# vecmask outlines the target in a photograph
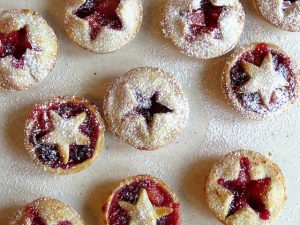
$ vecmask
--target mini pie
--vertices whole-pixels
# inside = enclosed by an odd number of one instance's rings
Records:
[[[289,105],[295,101],[298,96],[299,88],[299,70],[295,61],[291,58],[281,49],[276,45],[264,43],[253,43],[243,47],[232,54],[225,66],[223,74],[223,85],[226,96],[229,101],[234,108],[248,118],[257,119],[262,119],[277,114],[281,113],[287,109]]]
[[[224,54],[230,51],[237,43],[243,30],[245,19],[245,14],[241,4],[238,0],[168,0],[165,11],[165,17],[163,23],[163,31],[166,37],[171,39],[178,48],[184,53],[190,56],[200,58],[213,58]]]
[[[246,224],[257,225],[270,224],[277,217],[284,206],[287,198],[284,178],[282,173],[276,164],[267,159],[261,154],[251,151],[237,151],[226,155],[219,161],[212,168],[207,179],[206,188],[206,194],[209,207],[213,213],[223,224],[230,225],[237,225]]]
[[[87,50],[102,54],[112,52],[117,50],[129,43],[136,35],[140,28],[142,21],[143,10],[141,0],[67,0],[65,12],[65,28],[69,37],[76,43]]]
[[[156,178],[146,175],[139,175],[141,176],[130,177],[120,183],[120,185],[112,192],[103,208],[103,224],[106,225],[180,225],[181,221],[180,204],[175,194],[168,188],[164,182]]]
[[[58,200],[49,198],[40,198],[24,206],[23,208],[19,210],[10,222],[9,225],[83,225],[85,224],[78,213],[73,209],[64,203]]]
[[[137,68],[130,71],[115,81],[108,89],[104,102],[104,115],[107,122],[113,133],[129,144],[140,150],[152,150],[157,149],[167,144],[177,138],[186,124],[188,119],[189,109],[188,102],[180,86],[172,75],[156,68],[145,67],[143,68]]]
[[[25,130],[25,145],[27,150],[35,161],[39,164],[43,166],[46,171],[58,174],[65,174],[76,173],[88,167],[97,157],[104,145],[104,124],[100,115],[95,105],[80,97],[56,97],[52,100],[35,106],[26,123]]]
[[[58,45],[56,36],[53,30],[41,16],[37,13],[28,9],[22,10],[17,9],[15,10],[0,10],[0,87],[10,90],[23,90],[39,82],[45,78],[53,68],[56,62],[58,54]]]
[[[281,29],[293,32],[300,32],[300,1],[296,0],[255,0],[256,4],[257,7],[261,15],[270,23]]]

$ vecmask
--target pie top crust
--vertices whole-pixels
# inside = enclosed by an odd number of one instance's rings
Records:
[[[238,0],[225,1],[221,0],[169,0],[167,3],[165,11],[165,18],[163,22],[163,31],[167,38],[171,38],[175,45],[184,53],[190,56],[200,58],[213,58],[224,54],[228,52],[236,45],[243,30],[245,19],[245,14],[241,4]],[[205,8],[201,12],[201,7]]]
[[[0,50],[0,86],[5,89],[12,90],[23,90],[37,83],[45,78],[54,67],[58,53],[58,45],[56,36],[53,30],[47,23],[38,13],[28,9],[21,10],[18,9],[14,10],[0,10],[0,39],[1,43]],[[8,43],[14,41],[14,43]]]
[[[211,168],[206,185],[206,194],[209,207],[213,213],[222,223],[230,225],[236,225],[245,224],[258,225],[269,224],[277,217],[284,206],[287,198],[284,178],[282,173],[277,165],[260,154],[252,151],[237,151],[226,155]],[[235,206],[241,209],[231,212],[233,206],[234,198],[233,192],[226,188],[226,182],[237,185],[245,179],[246,179],[245,167],[249,168],[250,183],[248,183],[248,188],[251,187],[246,205],[241,207],[242,203],[235,202]],[[237,179],[241,179],[239,182],[235,181]],[[258,186],[261,190],[257,190]],[[238,193],[240,189],[236,189]],[[246,166],[245,162],[249,164]]]
[[[47,171],[56,174],[64,175],[79,172],[91,165],[93,161],[97,158],[104,145],[104,123],[95,105],[80,97],[70,96],[72,97],[57,97],[47,102],[35,106],[34,109],[26,123],[25,130],[25,147],[33,159]]]
[[[142,21],[143,11],[141,0],[110,0],[112,1],[104,4],[109,4],[112,2],[118,2],[115,4],[119,4],[115,12],[118,18],[118,22],[121,23],[119,27],[114,27],[111,25],[107,25],[103,26],[98,30],[96,35],[91,35],[91,27],[87,19],[81,18],[76,15],[76,11],[77,13],[84,4],[90,4],[85,0],[67,0],[66,4],[65,15],[65,28],[69,37],[76,43],[82,47],[90,51],[103,54],[115,51],[119,49],[127,44],[135,37],[141,26]],[[99,2],[100,0],[93,0],[92,2]],[[103,1],[109,1],[107,0],[101,0]]]
[[[9,225],[55,225],[85,225],[79,214],[73,209],[59,200],[48,198],[40,198],[28,204],[18,211],[15,216],[10,222]]]
[[[108,89],[104,102],[104,115],[107,122],[114,134],[136,148],[142,150],[153,150],[161,147],[174,140],[181,132],[187,122],[189,111],[188,102],[180,85],[175,79],[174,76],[159,69],[146,67],[142,68],[137,68],[130,71],[115,81]]]
[[[152,225],[181,225],[181,220],[180,203],[175,194],[164,182],[157,178],[147,175],[137,175],[139,176],[129,177],[122,181],[118,187],[112,191],[112,192],[103,208],[103,224],[108,225],[113,225],[117,224],[122,225],[131,225],[135,224]]]
[[[243,114],[245,117],[253,119],[262,119],[277,115],[287,110],[290,105],[297,99],[299,92],[299,72],[297,63],[291,58],[280,48],[274,44],[264,43],[252,43],[239,49],[230,56],[224,68],[222,80],[223,85],[223,89],[228,100],[235,110]]]
[[[262,15],[267,21],[281,29],[293,32],[300,32],[300,2],[297,0],[267,0],[269,1],[263,0],[256,0],[256,5],[259,11]]]

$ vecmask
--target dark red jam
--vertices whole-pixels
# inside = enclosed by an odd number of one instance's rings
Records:
[[[240,170],[238,178],[235,180],[227,181],[223,179],[219,179],[218,183],[227,189],[231,191],[234,197],[231,203],[229,211],[227,215],[228,217],[234,214],[238,211],[245,208],[250,207],[259,215],[262,220],[269,220],[270,216],[270,211],[266,207],[262,199],[266,194],[269,186],[271,182],[271,178],[267,178],[256,180],[251,180],[250,170],[251,168],[250,161],[247,157],[243,157],[240,161]]]
[[[174,111],[165,106],[160,103],[159,102],[159,92],[155,92],[150,98],[146,98],[139,93],[136,93],[137,107],[129,114],[132,115],[137,115],[135,114],[141,115],[144,117],[149,128],[150,127],[151,127],[153,120],[155,114],[161,114],[173,112]]]
[[[53,168],[58,168],[69,169],[76,165],[81,163],[89,159],[93,156],[96,145],[99,135],[99,122],[97,118],[84,104],[75,102],[60,103],[56,101],[50,104],[46,105],[37,105],[32,113],[30,117],[35,123],[31,131],[29,131],[29,140],[31,144],[35,147],[35,153],[38,159],[45,165],[49,166]],[[90,145],[83,146],[79,145],[70,145],[70,156],[69,160],[67,164],[63,164],[62,158],[59,154],[57,145],[45,144],[41,142],[41,138],[53,130],[53,126],[50,115],[50,111],[54,111],[64,118],[74,117],[84,112],[86,113],[87,117],[83,124],[79,127],[82,134],[83,134],[90,138]]]
[[[35,208],[34,206],[30,205],[26,207],[25,210],[26,217],[28,217],[30,219],[31,223],[31,225],[47,225],[47,224],[41,217],[38,212]],[[58,223],[57,225],[71,225],[73,224],[69,221],[65,220]]]
[[[215,6],[211,4],[210,0],[202,0],[201,3],[201,7],[198,9],[193,9],[192,12],[184,11],[180,12],[180,15],[186,17],[188,20],[190,28],[190,33],[191,34],[186,37],[187,40],[191,41],[197,36],[203,35],[204,34],[214,32],[212,31],[217,30],[215,38],[218,39],[221,37],[219,26],[218,22],[221,14],[225,8],[224,6]]]
[[[119,6],[121,0],[86,0],[86,2],[76,11],[74,13],[76,16],[89,22],[90,30],[90,34],[91,40],[95,40],[96,39],[98,34],[102,28],[108,26],[112,29],[119,30],[121,30],[123,27],[121,20],[117,14],[117,9]]]
[[[276,111],[284,105],[291,99],[295,98],[295,88],[296,80],[294,68],[292,64],[291,59],[287,56],[283,54],[279,53],[272,49],[269,45],[264,43],[259,43],[253,51],[248,52],[242,55],[240,58],[232,68],[230,72],[232,89],[237,98],[242,105],[246,109],[257,113],[264,114],[270,111]],[[243,67],[243,62],[248,62],[260,67],[264,59],[269,52],[271,52],[273,59],[274,66],[275,70],[279,72],[289,83],[289,87],[284,87],[276,89],[273,94],[270,103],[270,107],[268,108],[265,106],[259,94],[260,93],[244,93],[239,90],[250,80],[250,76],[246,73]]]
[[[173,209],[172,213],[158,220],[157,221],[157,225],[180,225],[180,205],[174,202],[172,195],[164,188],[154,181],[149,179],[142,180],[138,180],[132,183],[121,188],[115,195],[108,210],[109,218],[109,224],[114,225],[129,225],[130,217],[125,210],[124,210],[119,206],[118,202],[121,201],[129,202],[135,205],[139,197],[140,190],[143,188],[147,190],[147,193],[152,204],[157,207],[168,207]]]
[[[13,57],[12,61],[12,65],[16,68],[19,69],[23,69],[24,67],[24,55],[28,48],[29,50],[33,49],[32,46],[29,41],[27,35],[27,29],[28,28],[24,27],[23,28],[17,31],[15,31],[11,33],[6,34],[4,33],[0,33],[0,58],[4,58],[8,56],[12,56]]]

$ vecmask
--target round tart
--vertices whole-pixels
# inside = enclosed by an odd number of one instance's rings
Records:
[[[15,217],[10,221],[9,225],[85,225],[79,214],[73,209],[59,200],[48,198],[42,198],[34,201],[26,205],[16,213]]]
[[[256,4],[257,7],[261,15],[270,23],[281,29],[293,32],[300,32],[300,2],[297,0],[267,0],[269,1],[263,0],[255,0]]]
[[[141,26],[143,10],[141,0],[67,0],[65,15],[65,28],[69,37],[76,43],[87,50],[99,53],[107,53],[115,51],[126,45],[135,37]]]
[[[108,225],[180,225],[181,223],[180,204],[175,194],[167,187],[165,183],[158,179],[147,175],[139,175],[141,176],[130,177],[120,183],[120,184],[112,193],[108,199],[107,202],[103,208],[103,224]]]
[[[26,123],[25,134],[25,144],[26,148],[34,160],[39,164],[43,166],[46,171],[58,174],[68,174],[78,172],[86,168],[96,159],[104,144],[104,124],[100,115],[95,105],[80,97],[57,97],[52,100],[35,106]]]
[[[224,54],[230,51],[237,43],[243,30],[245,19],[245,14],[241,4],[238,0],[168,0],[165,11],[165,17],[163,23],[163,30],[167,38],[170,38],[179,49],[184,53],[190,56],[200,58],[213,58]]]
[[[212,168],[207,179],[206,188],[206,194],[209,207],[213,213],[223,224],[232,225],[237,225],[246,224],[257,225],[270,224],[277,217],[284,206],[287,197],[284,178],[282,173],[276,164],[267,159],[261,154],[251,151],[236,151],[225,156],[218,162]]]
[[[189,109],[188,102],[180,86],[172,75],[159,69],[146,67],[142,68],[137,68],[130,71],[115,81],[108,89],[104,102],[104,115],[107,122],[113,133],[129,144],[140,150],[152,150],[157,149],[167,144],[177,138],[186,124],[188,119]]]
[[[232,54],[225,66],[223,76],[223,87],[228,100],[234,108],[248,118],[257,119],[262,119],[285,111],[291,103],[293,103],[298,96],[299,88],[299,72],[296,62],[291,58],[281,49],[279,47],[272,44],[262,43],[254,43],[243,47]]]
[[[43,80],[50,72],[53,68],[56,62],[58,53],[58,46],[57,39],[53,30],[41,16],[36,12],[27,9],[25,10],[0,10],[0,87],[10,90],[23,90]]]

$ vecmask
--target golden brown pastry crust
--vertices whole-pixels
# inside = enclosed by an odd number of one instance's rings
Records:
[[[142,180],[151,180],[155,183],[156,183],[161,187],[164,189],[172,196],[174,204],[175,203],[180,204],[180,203],[175,193],[161,180],[157,178],[153,177],[149,175],[138,175],[136,176],[128,177],[120,182],[120,183],[110,194],[102,210],[102,221],[103,225],[114,225],[109,223],[109,211],[111,203],[116,193],[123,187],[137,181]],[[180,216],[179,220],[181,221],[181,213]]]
[[[169,0],[166,5],[164,20],[162,21],[163,31],[166,37],[171,39],[174,44],[179,48],[181,52],[189,56],[204,59],[214,58],[225,54],[234,48],[238,41],[242,33],[245,21],[245,13],[242,6],[238,0],[222,1],[211,0],[212,4],[223,6],[228,3],[226,12],[222,12],[218,23],[223,37],[219,39],[214,38],[215,33],[206,34],[198,36],[192,43],[186,40],[186,36],[188,33],[187,22],[183,20],[179,13],[180,10],[190,11],[199,7],[194,5],[194,2],[198,3],[202,1],[178,0]]]
[[[280,29],[292,32],[300,32],[300,3],[296,2],[292,3],[289,9],[283,10],[283,5],[284,1],[282,0],[255,0],[256,7],[261,16],[269,23],[275,26]]]
[[[127,143],[138,149],[145,150],[155,150],[173,141],[179,136],[186,124],[188,119],[189,111],[188,101],[184,95],[181,85],[176,81],[174,76],[159,69],[147,67],[142,67],[131,70],[116,80],[108,89],[103,104],[105,120],[115,136],[119,137]],[[143,96],[150,96],[156,91],[160,92],[160,97],[159,101],[164,105],[173,110],[173,113],[161,114],[155,114],[152,124],[151,129],[147,129],[147,125],[144,118],[139,115],[133,115],[127,116],[130,111],[137,106],[136,100],[132,95],[132,90],[138,89],[141,92]]]
[[[72,225],[83,225],[85,224],[78,213],[73,209],[69,206],[62,202],[58,200],[49,198],[40,198],[28,204],[20,209],[12,219],[8,225],[31,225],[30,219],[26,213],[26,208],[31,207],[35,209],[38,214],[43,220],[45,223],[45,225],[49,225],[58,224],[59,222],[68,221],[72,223]]]
[[[99,122],[99,135],[94,152],[92,158],[89,159],[69,169],[56,168],[52,168],[41,163],[37,158],[35,154],[34,147],[29,140],[29,136],[35,122],[30,118],[26,121],[25,130],[25,147],[28,152],[33,160],[39,165],[43,167],[45,171],[55,174],[66,175],[80,172],[90,166],[96,159],[100,153],[104,146],[104,133],[105,129],[103,120],[95,105],[94,105],[87,100],[77,96],[66,97],[61,95],[60,97],[56,97],[48,102],[44,103],[46,106],[49,102],[58,101],[62,103],[69,102],[77,102],[85,105],[86,108],[94,114]]]
[[[56,36],[53,30],[41,16],[36,12],[29,9],[16,9],[12,10],[0,10],[0,33],[10,33],[26,27],[28,34],[28,38],[31,45],[36,46],[39,50],[27,50],[24,54],[25,65],[23,69],[19,69],[12,66],[12,60],[10,55],[0,59],[0,86],[5,89],[12,90],[18,90],[18,91],[26,89],[43,80],[50,72],[54,68],[58,55],[58,44]]]
[[[207,179],[205,191],[209,208],[216,218],[224,224],[227,225],[239,225],[241,224],[262,225],[266,223],[266,221],[260,219],[258,215],[250,208],[243,209],[228,217],[227,215],[232,198],[232,193],[218,184],[218,179],[233,180],[237,178],[240,170],[240,160],[242,157],[246,157],[250,160],[251,166],[250,173],[252,179],[261,179],[267,177],[271,178],[271,183],[267,193],[263,200],[266,206],[270,212],[271,216],[268,222],[274,221],[278,216],[284,207],[287,197],[284,177],[280,169],[276,164],[269,160],[259,153],[252,151],[235,151],[226,155],[211,168]]]
[[[76,10],[83,4],[84,4],[86,0],[66,0],[65,17],[65,28],[70,39],[80,46],[85,49],[96,53],[103,54],[113,52],[123,47],[133,40],[137,34],[140,29],[142,22],[143,13],[143,9],[141,0],[122,0],[118,9],[117,8],[117,12],[122,22],[124,27],[120,31],[111,29],[105,26],[102,31],[97,36],[96,40],[91,40],[90,35],[90,30],[89,25],[87,21],[79,18],[72,13]]]
[[[299,95],[299,82],[300,74],[297,63],[294,59],[290,57],[291,64],[294,68],[295,76],[295,97],[290,100],[289,103],[284,106],[280,109],[274,112],[270,112],[269,114],[260,114],[253,111],[246,110],[243,106],[238,100],[233,92],[231,85],[230,71],[235,64],[240,58],[244,53],[254,50],[259,43],[251,43],[240,48],[230,55],[223,69],[222,82],[223,91],[227,100],[232,107],[235,111],[240,113],[247,118],[251,119],[260,120],[283,113],[283,112],[287,111],[290,106],[296,101]],[[266,43],[270,48],[276,52],[281,53],[287,56],[289,55],[280,48],[276,45],[270,43]]]

